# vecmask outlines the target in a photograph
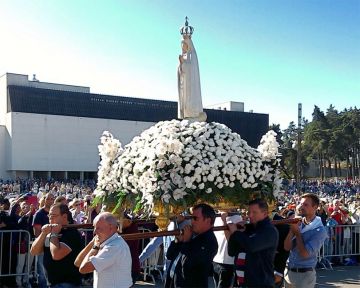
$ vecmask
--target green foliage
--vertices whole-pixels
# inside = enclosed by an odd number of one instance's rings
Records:
[[[257,197],[263,198],[269,201],[274,200],[273,192],[273,188],[271,184],[267,182],[261,182],[257,188],[243,188],[240,182],[238,180],[233,188],[225,187],[220,189],[212,184],[208,184],[206,188],[210,188],[213,190],[212,193],[206,193],[205,189],[201,191],[194,191],[190,189],[187,190],[188,195],[184,196],[185,206],[191,207],[201,199],[201,201],[209,203],[215,205],[223,201],[239,206],[244,205],[254,198]]]
[[[359,163],[350,163],[350,159],[356,159],[360,149],[360,110],[356,108],[345,109],[340,112],[331,104],[326,112],[321,111],[318,106],[314,106],[311,123],[303,119],[302,134],[302,167],[305,167],[310,160],[316,159],[319,163],[320,176],[324,177],[325,173],[324,168],[332,163],[336,163],[345,162],[352,165],[357,165],[354,171],[358,170]],[[282,131],[282,145],[280,150],[282,154],[282,163],[283,173],[290,177],[296,176],[296,165],[297,149],[296,145],[297,137],[297,128],[292,121],[287,128]],[[332,175],[331,167],[327,167],[330,171],[330,175]]]

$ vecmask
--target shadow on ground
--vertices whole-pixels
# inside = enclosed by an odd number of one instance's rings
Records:
[[[333,267],[333,270],[327,270],[321,269],[317,270],[317,288],[334,287],[342,287],[346,288],[359,287],[360,285],[360,266],[341,266],[337,267]]]

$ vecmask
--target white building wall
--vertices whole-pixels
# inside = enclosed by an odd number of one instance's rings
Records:
[[[6,138],[8,138],[7,135],[6,127],[4,125],[0,125],[0,178],[4,179],[8,179],[11,178],[11,174],[7,172],[5,168],[6,166]]]
[[[34,81],[28,80],[29,76],[27,75],[12,73],[6,73],[0,77],[0,81],[1,79],[5,79],[7,81],[7,85],[11,85],[22,86],[31,87],[35,88],[48,89],[64,91],[81,92],[86,93],[90,93],[90,88],[85,86],[80,86],[63,84]]]
[[[7,86],[10,85],[22,86],[38,88],[47,89],[66,91],[79,92],[86,93],[90,93],[90,88],[83,86],[69,85],[53,83],[42,82],[36,81],[28,81],[28,75],[19,74],[13,73],[6,73],[0,76],[0,125],[5,125],[5,120],[7,109]]]
[[[0,77],[0,125],[5,125],[5,117],[7,109],[7,78],[5,77]]]
[[[217,103],[219,104],[210,105],[204,108],[211,109],[220,110],[233,111],[244,112],[244,104],[243,102],[227,101],[229,102]]]
[[[104,130],[108,130],[113,134],[115,138],[119,139],[123,146],[128,143],[136,136],[155,123],[131,121],[75,117],[22,113],[14,112],[16,113],[9,113],[12,122],[11,141],[11,152],[8,146],[6,152],[10,157],[10,164],[5,170],[50,171],[97,171],[99,161],[98,150],[101,135]]]

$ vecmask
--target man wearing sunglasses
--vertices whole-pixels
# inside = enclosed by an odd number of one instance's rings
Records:
[[[184,227],[183,234],[177,237],[169,246],[166,257],[171,261],[170,267],[166,277],[165,287],[173,288],[180,287],[208,287],[208,280],[212,267],[212,261],[217,252],[218,246],[216,238],[212,230],[216,215],[214,209],[210,206],[206,204],[199,204],[193,207],[191,227],[190,225]]]

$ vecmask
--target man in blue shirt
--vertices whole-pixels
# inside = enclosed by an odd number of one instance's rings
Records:
[[[315,268],[317,261],[317,256],[327,236],[326,228],[323,225],[320,217],[316,216],[316,212],[319,205],[319,198],[315,194],[309,193],[301,195],[301,200],[298,207],[300,215],[302,216],[302,222],[299,224],[294,224],[290,225],[290,230],[284,242],[284,249],[290,251],[290,253],[288,261],[287,274],[285,270],[285,287],[308,288],[314,287],[316,283],[316,273]]]

